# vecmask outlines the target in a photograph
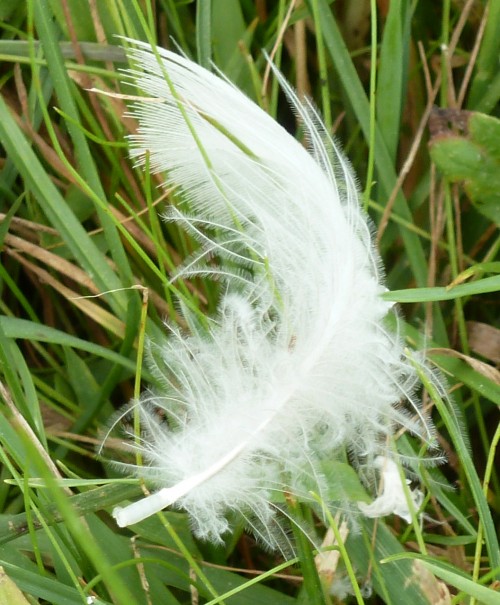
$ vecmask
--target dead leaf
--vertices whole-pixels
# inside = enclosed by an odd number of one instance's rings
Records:
[[[500,329],[494,327],[488,324],[472,321],[467,321],[467,329],[470,347],[473,351],[497,364],[500,363]]]
[[[439,580],[418,560],[414,560],[412,566],[413,575],[411,576],[410,581],[415,584],[418,585],[428,600],[429,605],[451,605],[451,597],[448,588],[445,583]]]
[[[320,579],[325,586],[330,587],[334,580],[340,556],[340,551],[336,549],[318,553],[315,558],[315,563]],[[337,544],[333,531],[330,527],[326,533],[322,544],[322,548],[325,548],[333,546]],[[344,543],[346,541],[349,531],[346,521],[342,521],[339,528],[339,532]],[[337,513],[336,519],[337,523],[341,518]]]

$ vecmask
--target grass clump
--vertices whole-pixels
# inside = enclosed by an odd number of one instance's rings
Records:
[[[500,490],[495,460],[499,437],[499,329],[496,299],[499,283],[498,195],[489,185],[497,178],[498,144],[487,132],[498,127],[499,76],[497,72],[499,3],[329,3],[325,0],[301,2],[143,2],[70,3],[65,0],[31,0],[0,5],[2,71],[0,105],[0,141],[3,148],[0,177],[0,287],[0,441],[0,566],[28,603],[108,603],[121,604],[234,603],[249,604],[402,603],[498,603]],[[313,98],[344,147],[364,187],[364,202],[374,221],[391,291],[386,297],[401,303],[410,346],[428,350],[429,359],[446,377],[455,408],[451,409],[428,384],[438,439],[448,461],[437,469],[420,469],[426,492],[423,521],[407,525],[394,518],[362,522],[356,534],[348,531],[340,515],[320,524],[309,508],[292,503],[332,557],[318,560],[311,544],[298,532],[296,559],[287,561],[263,551],[240,530],[220,548],[195,541],[183,513],[167,511],[128,530],[119,530],[108,516],[113,506],[142,493],[136,481],[122,478],[95,456],[101,432],[118,407],[139,393],[140,381],[155,383],[142,364],[141,338],[162,335],[162,318],[182,322],[174,299],[179,297],[202,318],[216,307],[219,286],[203,279],[169,284],[169,277],[196,244],[173,224],[163,224],[157,216],[171,197],[157,188],[162,178],[134,169],[128,158],[126,136],[136,129],[122,98],[94,94],[89,88],[126,94],[119,69],[127,66],[118,35],[177,47],[204,66],[214,65],[289,129],[300,131],[268,72],[262,49],[267,51],[299,93]],[[471,148],[483,158],[481,175],[467,169]],[[341,480],[354,491],[348,471]]]

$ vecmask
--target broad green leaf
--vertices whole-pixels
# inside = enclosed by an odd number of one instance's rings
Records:
[[[464,112],[460,118],[460,124],[464,130],[464,134],[456,134],[448,130],[433,137],[430,144],[430,153],[433,160],[442,173],[452,182],[462,182],[465,190],[477,209],[488,218],[500,225],[500,121],[496,118],[475,112],[470,114]],[[442,112],[444,119],[449,114]]]
[[[328,489],[327,493],[321,495],[322,499],[326,501],[348,501],[352,503],[359,501],[369,501],[369,497],[365,489],[361,483],[358,475],[351,465],[334,460],[322,461],[321,467],[321,471],[327,479]]]
[[[349,555],[356,567],[361,578],[367,578],[371,567],[373,588],[387,605],[397,605],[408,604],[415,605],[431,605],[420,587],[419,578],[414,572],[410,561],[394,561],[382,565],[382,561],[395,553],[404,553],[403,547],[383,522],[375,522],[369,519],[363,519],[361,532],[351,532],[346,542]]]

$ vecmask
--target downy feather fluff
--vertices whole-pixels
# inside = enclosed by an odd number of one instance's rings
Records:
[[[131,157],[165,175],[165,186],[174,186],[185,202],[181,208],[169,208],[167,220],[178,222],[199,241],[199,249],[179,270],[183,277],[201,274],[223,280],[223,289],[217,313],[202,329],[186,310],[189,334],[169,325],[165,342],[151,343],[153,368],[163,386],[147,393],[131,406],[140,410],[142,435],[139,446],[146,465],[135,470],[159,491],[113,513],[120,526],[131,525],[171,504],[188,512],[196,535],[216,541],[230,528],[229,518],[241,514],[262,540],[274,547],[275,495],[285,490],[306,497],[313,478],[317,491],[336,480],[321,473],[321,463],[347,451],[354,464],[369,464],[386,450],[386,437],[402,426],[426,438],[428,429],[413,395],[417,374],[404,352],[400,334],[390,331],[384,320],[391,306],[379,296],[386,289],[367,220],[360,207],[357,185],[347,162],[324,127],[312,103],[300,100],[277,70],[273,71],[307,135],[309,151],[228,81],[173,53],[157,48],[161,62],[147,43],[131,41],[130,57],[136,67],[129,72],[145,99],[134,103],[130,112],[139,120],[139,130],[132,136]]]

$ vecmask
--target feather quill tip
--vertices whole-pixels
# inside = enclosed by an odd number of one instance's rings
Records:
[[[125,507],[114,507],[112,514],[119,527],[126,527],[137,523],[161,511],[172,503],[171,496],[169,488],[165,488]]]
[[[117,507],[113,510],[112,514],[120,527],[125,527],[139,522],[149,517],[174,504],[206,479],[205,474],[200,474],[189,477],[169,488],[163,488],[125,507]]]

